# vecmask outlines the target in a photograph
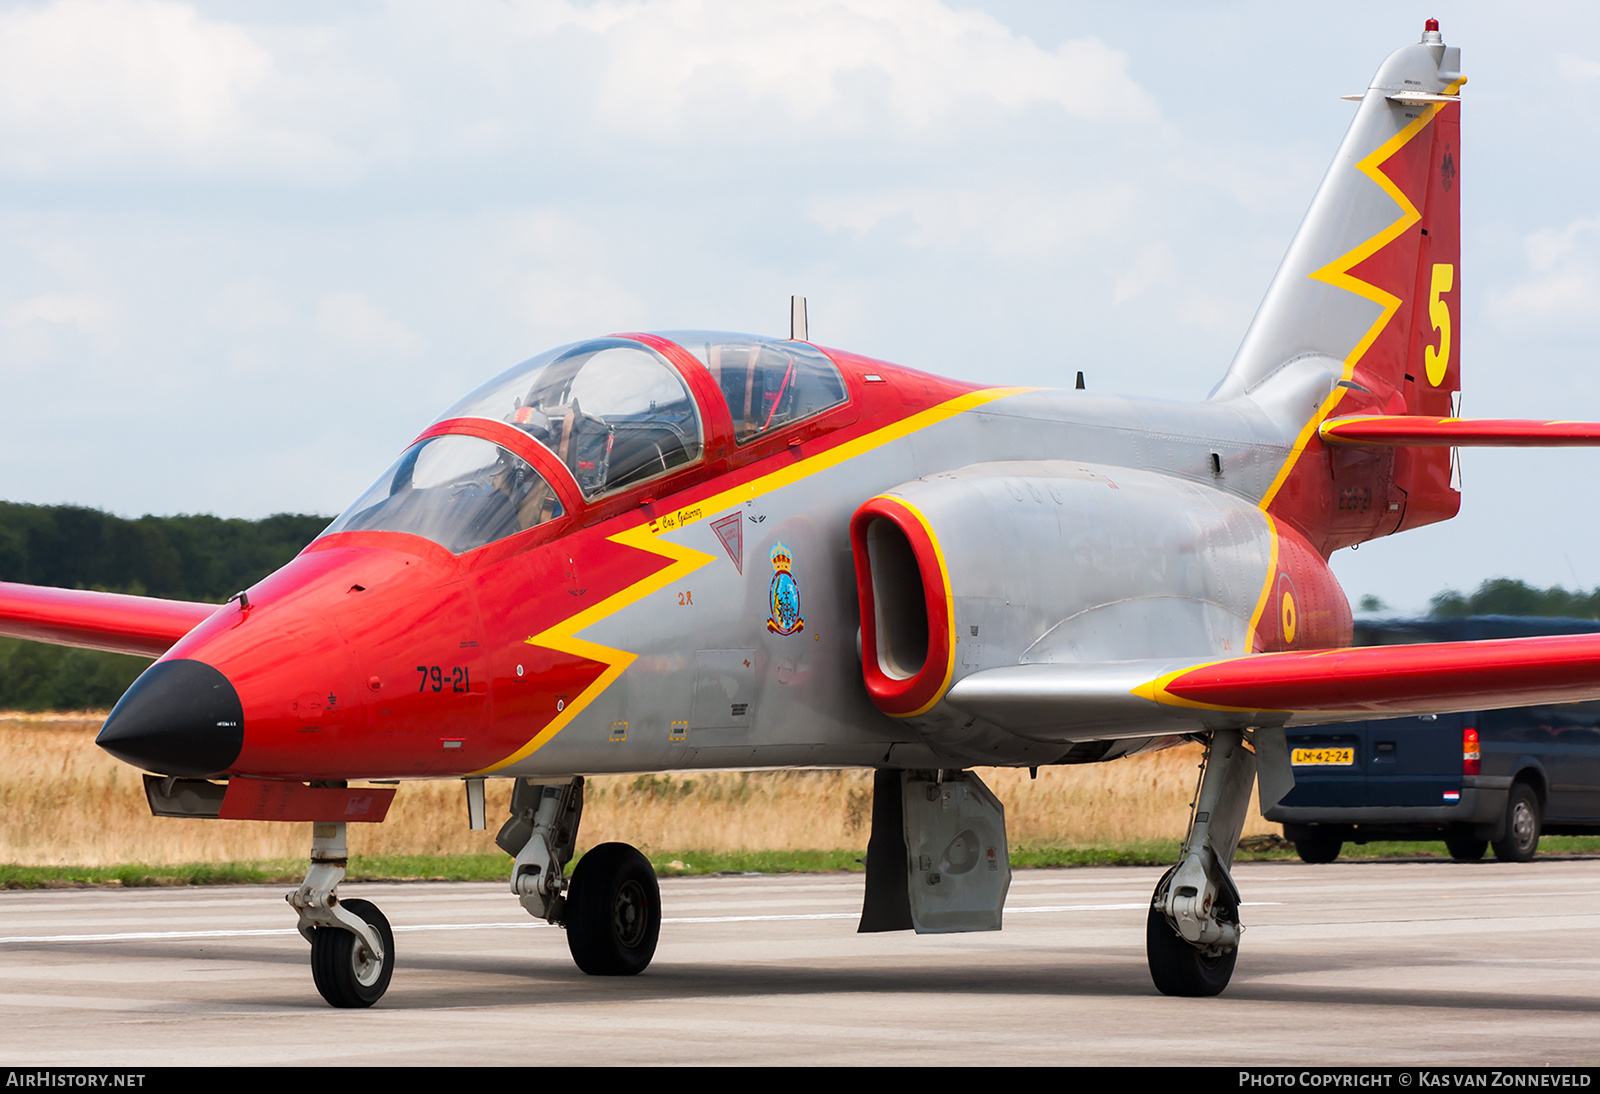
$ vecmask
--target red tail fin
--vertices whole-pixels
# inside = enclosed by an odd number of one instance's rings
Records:
[[[1358,414],[1450,416],[1459,384],[1461,271],[1459,267],[1460,101],[1459,51],[1444,46],[1436,29],[1428,29],[1419,44],[1396,51],[1382,65],[1218,393],[1251,395],[1272,414],[1285,414],[1306,404],[1286,393],[1302,391],[1320,401],[1309,419],[1288,418],[1281,425],[1297,431],[1294,450],[1262,499],[1263,508],[1300,529],[1325,556],[1340,547],[1451,517],[1459,509],[1459,494],[1451,486],[1451,454],[1444,449],[1327,448],[1317,430],[1329,416]]]

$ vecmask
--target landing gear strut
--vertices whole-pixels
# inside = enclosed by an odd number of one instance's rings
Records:
[[[660,892],[653,869],[644,855],[629,845],[611,842],[591,849],[580,861],[569,881],[563,873],[574,852],[582,809],[583,779],[577,776],[565,784],[538,784],[519,778],[513,792],[510,817],[497,836],[497,844],[514,858],[510,887],[530,914],[566,928],[569,948],[579,969],[592,975],[633,975],[643,971],[653,959],[661,924]]]
[[[1229,872],[1256,776],[1255,756],[1244,748],[1241,730],[1215,730],[1206,754],[1203,776],[1181,862],[1166,873],[1155,889],[1147,921],[1147,960],[1154,985],[1166,996],[1215,996],[1224,990],[1233,974],[1242,927],[1238,913],[1240,898]]]
[[[311,864],[303,884],[285,898],[299,913],[298,931],[311,943],[311,963],[314,982],[327,1003],[340,1008],[370,1007],[386,993],[394,969],[394,942],[390,925],[375,905],[363,900],[340,901],[335,890],[344,877],[348,858],[345,823],[314,822]]]

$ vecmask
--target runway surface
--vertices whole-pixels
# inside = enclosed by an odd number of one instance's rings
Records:
[[[343,895],[376,901],[396,927],[397,968],[389,994],[371,1011],[332,1011],[311,985],[307,950],[278,887],[0,892],[0,1063],[16,1065],[309,1064],[1014,1064],[1582,1064],[1600,1060],[1600,860],[1542,860],[1528,865],[1428,863],[1243,864],[1237,868],[1247,929],[1233,985],[1217,1000],[1164,999],[1152,989],[1142,952],[1147,901],[1160,870],[1120,868],[1020,871],[1013,882],[1003,932],[937,936],[855,934],[863,877],[800,875],[664,879],[665,922],[655,964],[636,979],[587,978],[572,966],[561,930],[529,920],[503,885],[436,883],[343,886]]]

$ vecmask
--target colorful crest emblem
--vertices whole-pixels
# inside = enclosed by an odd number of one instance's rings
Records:
[[[790,550],[782,543],[776,543],[771,551],[770,558],[774,571],[769,594],[770,614],[766,624],[770,632],[783,635],[795,634],[803,629],[804,621],[801,613],[800,590],[791,570],[793,560]]]

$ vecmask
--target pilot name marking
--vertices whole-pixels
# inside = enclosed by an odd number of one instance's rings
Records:
[[[651,530],[657,534],[674,529],[701,519],[704,515],[703,508],[696,506],[677,510],[654,519],[650,523]]]

